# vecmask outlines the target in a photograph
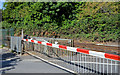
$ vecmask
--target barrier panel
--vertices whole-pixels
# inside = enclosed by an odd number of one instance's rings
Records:
[[[48,60],[49,61],[64,67],[75,72],[80,73],[90,73],[105,74],[109,75],[109,73],[111,73],[118,74],[119,72],[119,67],[120,57],[119,55],[115,55],[107,53],[93,51],[85,49],[83,49],[72,47],[56,44],[54,44],[47,42],[40,41],[28,39],[21,39],[24,41],[23,44],[23,50],[26,50],[32,52],[37,52],[39,56],[40,55],[44,58]],[[46,57],[40,54],[43,54],[49,56],[47,57]]]
[[[11,45],[11,50],[18,52],[16,53],[21,53],[21,42],[22,38],[20,37],[11,36],[10,38],[11,38],[10,44],[11,42],[10,47]]]

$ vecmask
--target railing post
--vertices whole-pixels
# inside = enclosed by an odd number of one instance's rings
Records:
[[[23,35],[23,28],[22,30],[22,36],[21,36],[23,40],[24,33]]]
[[[71,47],[74,47],[74,41],[75,40],[71,39]]]
[[[72,38],[72,47],[74,47],[74,40]]]
[[[25,41],[21,40],[21,51],[20,55],[24,54],[23,53],[24,47],[24,43],[23,42]],[[24,37],[23,30],[22,28],[22,33],[21,37],[23,40]]]
[[[34,43],[32,43],[32,49],[34,52]]]
[[[24,50],[24,42],[25,41],[21,40],[21,49],[22,47],[21,52],[21,56],[23,54]]]

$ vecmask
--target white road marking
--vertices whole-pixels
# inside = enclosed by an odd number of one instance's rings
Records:
[[[10,67],[0,68],[0,71],[10,69],[15,68],[12,66]]]
[[[49,61],[42,58],[29,52],[28,51],[24,51],[29,54],[42,60],[43,61],[55,66],[56,66],[63,69],[75,74],[78,74],[74,71],[73,71],[61,66],[54,63],[50,62]]]

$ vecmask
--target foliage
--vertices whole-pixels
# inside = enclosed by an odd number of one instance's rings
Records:
[[[5,45],[1,45],[0,48],[6,47],[5,46]]]
[[[3,25],[6,29],[7,28],[11,27],[15,29],[16,33],[20,33],[20,30],[23,29],[26,34],[28,34],[32,35],[31,32],[35,32],[37,36],[38,35],[37,32],[38,32],[40,36],[48,35],[51,36],[55,31],[55,35],[52,36],[54,36],[57,34],[59,34],[68,38],[74,38],[87,39],[93,41],[114,41],[118,40],[120,33],[120,28],[118,25],[119,21],[119,17],[118,8],[119,2],[103,2],[99,3],[95,2],[7,2],[3,5],[6,9],[2,11],[3,13],[3,20],[5,24]]]
[[[4,22],[1,22],[2,28],[8,28],[13,27],[11,24],[6,21],[2,21]]]

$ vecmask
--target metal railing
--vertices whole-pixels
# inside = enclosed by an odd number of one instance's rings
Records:
[[[36,54],[37,55],[49,61],[64,67],[75,72],[80,73],[89,73],[104,74],[109,75],[110,73],[114,74],[118,74],[119,73],[118,69],[119,71],[119,59],[117,60],[104,58],[100,57],[96,55],[92,55],[80,52],[76,52],[76,51],[69,50],[58,48],[56,47],[55,49],[55,45],[53,48],[52,44],[48,43],[50,45],[45,45],[44,41],[42,44],[42,41],[37,41],[37,42],[34,40],[30,40],[30,42],[28,38],[26,41],[22,42],[22,47],[23,51],[35,52]],[[73,49],[75,49],[74,47]],[[111,56],[110,58],[112,58]],[[118,57],[119,58],[119,55]],[[116,59],[117,57],[115,58]]]
[[[45,41],[43,40],[50,42],[50,43],[54,43],[57,42],[59,44],[69,46],[73,47],[74,45],[74,40],[72,39],[65,39],[57,38],[53,38],[41,37],[34,37],[30,36],[30,37],[35,39],[39,41]]]

